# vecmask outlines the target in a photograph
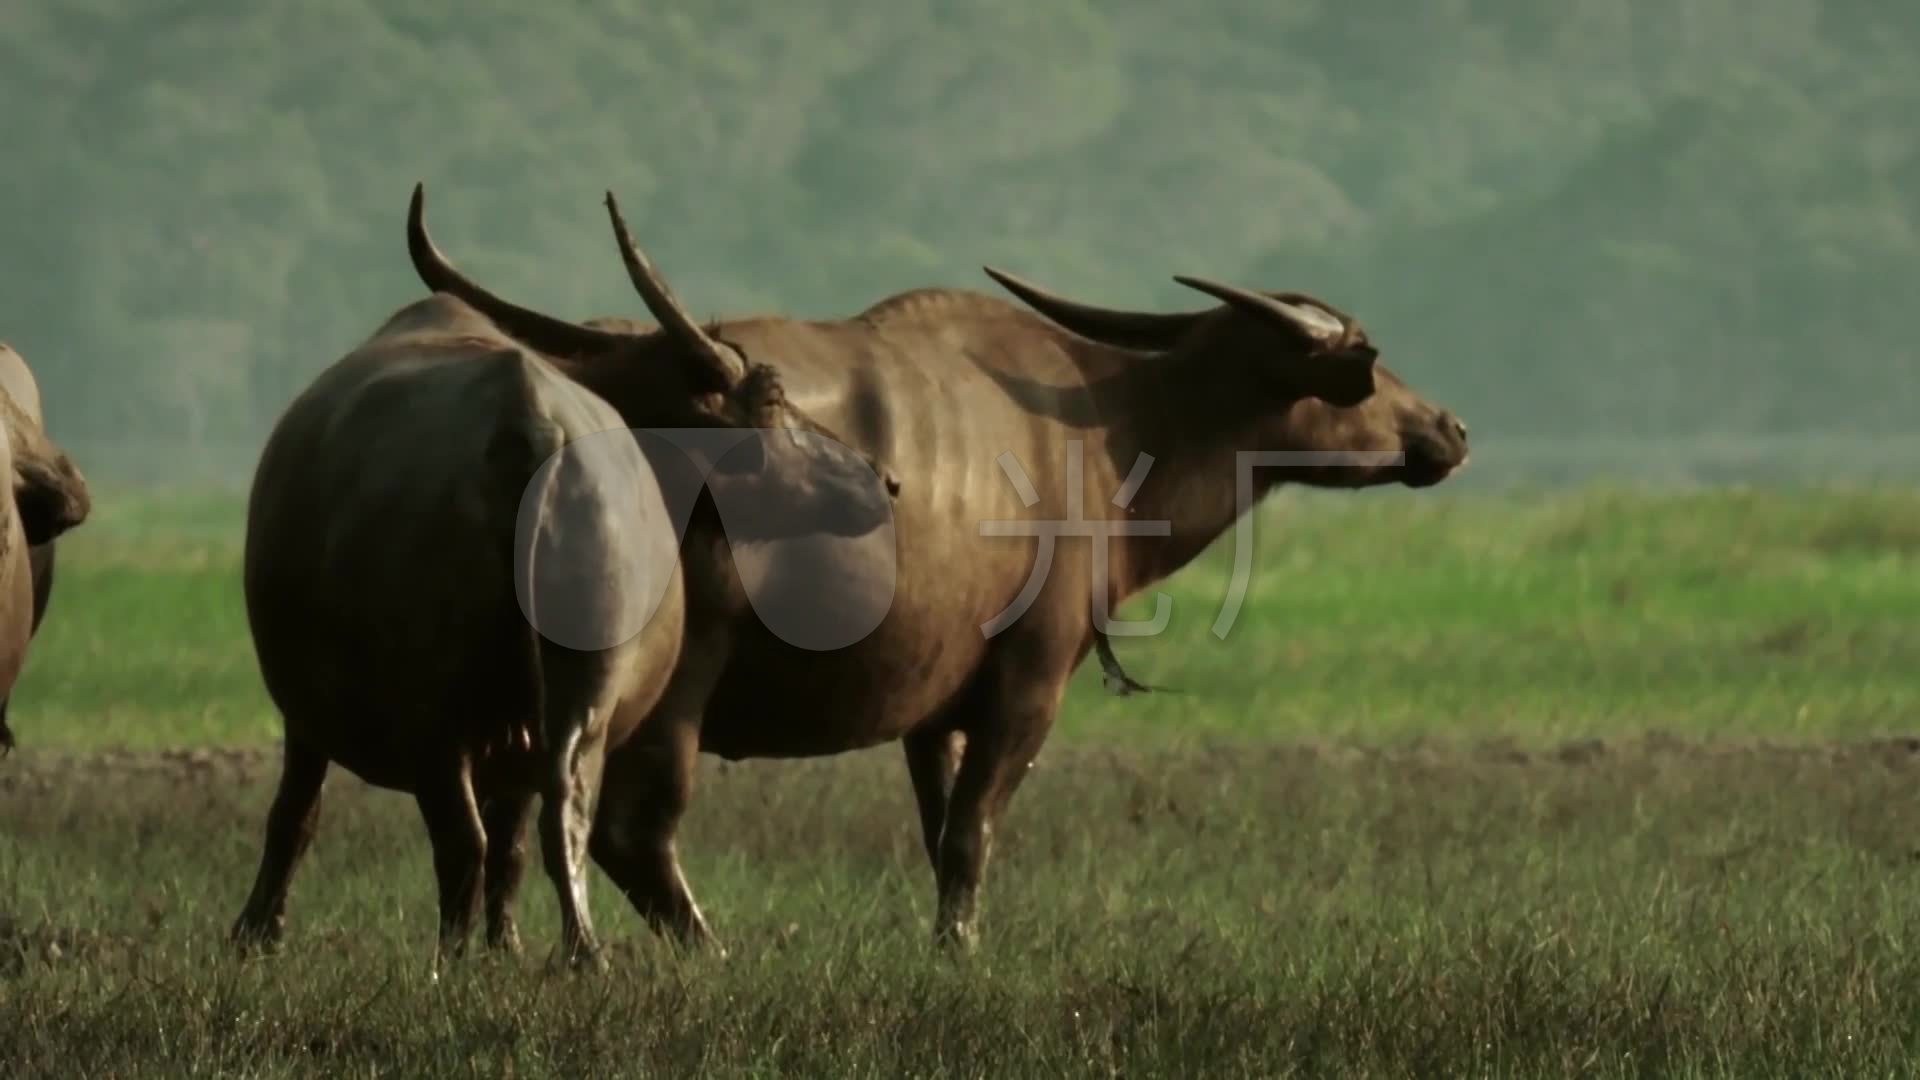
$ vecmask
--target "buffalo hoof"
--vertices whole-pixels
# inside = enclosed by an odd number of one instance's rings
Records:
[[[453,973],[472,970],[474,964],[483,962],[485,957],[473,955],[467,948],[459,946],[436,947],[429,964],[427,980],[430,984],[439,984],[444,977],[452,977]]]
[[[610,963],[601,949],[589,947],[570,950],[558,950],[552,954],[547,964],[548,976],[569,975],[600,975],[610,971]]]
[[[702,924],[696,928],[679,930],[666,935],[666,939],[678,955],[685,958],[700,957],[725,961],[730,955],[728,949]]]
[[[490,950],[504,956],[517,957],[523,954],[522,942],[516,926],[508,923],[505,927],[489,935],[487,943]]]
[[[228,936],[229,946],[239,955],[244,958],[277,953],[282,943],[283,928],[276,924],[259,925],[243,918],[234,924]]]
[[[933,936],[935,945],[947,954],[960,956],[969,955],[978,949],[978,931],[971,922],[948,922],[936,926]]]

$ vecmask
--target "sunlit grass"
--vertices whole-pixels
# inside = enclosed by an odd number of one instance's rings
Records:
[[[1077,677],[1057,738],[1170,740],[1227,734],[1263,738],[1507,735],[1547,739],[1653,730],[1741,735],[1857,735],[1906,730],[1920,717],[1920,493],[1640,493],[1596,490],[1551,495],[1461,496],[1397,493],[1279,498],[1259,512],[1252,573],[1239,615],[1221,640],[1211,630],[1229,594],[1233,536],[1170,581],[1172,621],[1160,636],[1114,639],[1133,674],[1171,691],[1122,700],[1103,694],[1092,662]],[[238,570],[244,508],[238,497],[116,497],[63,545],[54,605],[18,694],[14,724],[26,746],[263,744],[278,735],[248,640]],[[1153,601],[1140,597],[1119,616],[1145,618]]]
[[[1864,1075],[1904,1071],[1920,1050],[1920,967],[1910,938],[1920,912],[1920,756],[1910,739],[1920,708],[1920,493],[1641,493],[1593,490],[1547,496],[1382,494],[1283,498],[1261,513],[1246,604],[1223,641],[1210,632],[1230,583],[1231,539],[1171,582],[1173,622],[1162,636],[1115,640],[1127,665],[1168,692],[1116,700],[1083,668],[1061,726],[996,833],[979,955],[953,964],[928,949],[933,893],[900,754],[890,746],[814,762],[702,763],[698,794],[680,839],[687,875],[732,958],[676,958],[596,873],[593,908],[615,964],[605,978],[548,978],[541,967],[558,927],[537,855],[521,892],[526,959],[473,964],[428,981],[435,912],[428,843],[411,800],[335,772],[314,852],[296,880],[287,949],[269,962],[236,964],[220,945],[256,868],[278,730],[255,671],[238,584],[239,500],[117,496],[63,546],[54,605],[11,714],[23,747],[0,767],[0,1067],[9,1075],[134,1073],[868,1076],[1430,1074]]]

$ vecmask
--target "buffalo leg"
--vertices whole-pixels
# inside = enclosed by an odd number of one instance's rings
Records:
[[[283,768],[276,794],[267,816],[263,851],[253,888],[231,931],[232,941],[243,946],[278,944],[283,934],[285,907],[292,875],[310,845],[316,829],[329,762],[324,754],[290,737],[284,743]]]
[[[563,926],[562,934],[564,959],[571,965],[602,964],[591,923],[587,892],[586,867],[589,843],[605,761],[604,734],[596,729],[591,711],[583,723],[571,728],[551,765],[549,784],[543,799],[540,822],[544,864],[558,894]]]
[[[438,888],[440,913],[438,955],[459,957],[464,951],[480,904],[487,839],[473,794],[470,764],[463,756],[426,771],[416,783],[415,799],[429,833]]]
[[[685,946],[718,946],[678,864],[674,834],[692,796],[698,749],[698,722],[663,716],[647,732],[609,756],[602,805],[592,836],[592,856],[656,932],[666,934]]]
[[[526,865],[525,825],[534,797],[533,792],[511,791],[491,796],[480,810],[485,838],[484,899],[487,923],[486,936],[488,946],[516,955],[522,950],[513,910],[513,905]]]
[[[934,932],[938,942],[970,948],[977,939],[975,924],[978,892],[990,854],[993,828],[1041,748],[1059,705],[1062,685],[1020,686],[1018,679],[1001,678],[966,730],[966,743],[947,803],[936,867],[938,903]]]
[[[924,848],[937,877],[940,865],[940,840],[946,817],[947,808],[960,758],[960,735],[942,728],[916,730],[903,738],[902,745],[921,821]]]

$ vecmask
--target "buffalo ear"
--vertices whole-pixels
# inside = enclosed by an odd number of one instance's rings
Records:
[[[51,541],[84,522],[89,509],[87,495],[83,486],[77,489],[62,478],[47,477],[31,470],[15,484],[14,499],[27,543],[31,546],[40,546]]]
[[[1301,386],[1304,393],[1339,409],[1358,406],[1372,396],[1376,388],[1377,350],[1371,345],[1363,343],[1353,347],[1318,351],[1297,361]]]
[[[9,399],[0,405],[0,415],[5,417],[7,454],[11,462],[11,493],[29,545],[40,546],[85,522],[91,511],[91,490],[84,475],[61,448],[52,442],[37,425],[22,415]]]

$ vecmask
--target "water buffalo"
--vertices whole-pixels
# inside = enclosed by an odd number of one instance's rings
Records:
[[[248,617],[264,682],[284,721],[284,764],[254,885],[231,935],[245,947],[279,940],[290,879],[315,830],[325,775],[335,761],[371,784],[413,794],[430,836],[440,900],[439,956],[461,952],[484,895],[489,944],[518,949],[509,902],[524,868],[523,825],[537,794],[543,860],[561,902],[565,956],[576,962],[597,961],[583,871],[605,753],[633,739],[682,659],[686,585],[677,559],[681,542],[716,544],[721,524],[711,503],[760,506],[765,512],[727,515],[728,537],[745,544],[815,531],[859,535],[885,523],[896,484],[784,401],[777,374],[700,331],[620,229],[633,279],[676,317],[650,335],[601,335],[594,354],[547,354],[457,298],[439,293],[403,308],[291,402],[264,445],[249,500],[243,574]],[[621,366],[635,375],[625,418],[565,372],[588,359]],[[691,446],[628,424],[737,436]]]
[[[924,288],[891,296],[847,319],[748,317],[718,322],[716,332],[780,359],[794,399],[861,449],[915,480],[896,506],[893,533],[832,548],[792,543],[753,564],[757,605],[713,632],[726,658],[701,712],[664,710],[656,737],[679,739],[674,751],[632,761],[612,753],[599,829],[623,812],[622,831],[647,835],[658,865],[642,910],[685,913],[696,909],[671,853],[697,750],[729,760],[827,755],[901,741],[937,886],[936,939],[970,945],[993,827],[1046,739],[1071,676],[1098,639],[1095,616],[1148,589],[1195,558],[1269,491],[1286,482],[1336,488],[1439,484],[1467,461],[1466,425],[1388,372],[1359,322],[1310,295],[1256,292],[1195,278],[1176,279],[1222,302],[1195,313],[1132,313],[1076,303],[988,267],[1025,306],[963,288]],[[826,578],[849,603],[871,605],[865,634],[831,649],[794,642],[792,628],[766,626],[769,599]],[[521,316],[453,268],[429,242],[417,212],[409,222],[415,269],[427,286],[459,295],[507,326]],[[610,361],[571,369],[624,414],[641,405],[619,391],[632,372]],[[1285,468],[1249,468],[1244,451],[1349,451]],[[608,317],[582,325],[579,333],[638,332],[646,325]],[[712,934],[696,916],[669,920],[685,941],[705,942]]]
[[[15,741],[7,719],[13,687],[30,642],[44,618],[53,583],[55,538],[83,522],[90,512],[91,492],[80,470],[45,433],[40,394],[35,376],[19,352],[0,342],[0,423],[6,424],[15,504],[0,554],[4,575],[24,574],[29,583],[24,623],[15,609],[18,584],[10,575],[0,592],[6,614],[0,636],[0,678],[0,754],[11,749]],[[19,547],[25,548],[24,571],[21,567]]]

